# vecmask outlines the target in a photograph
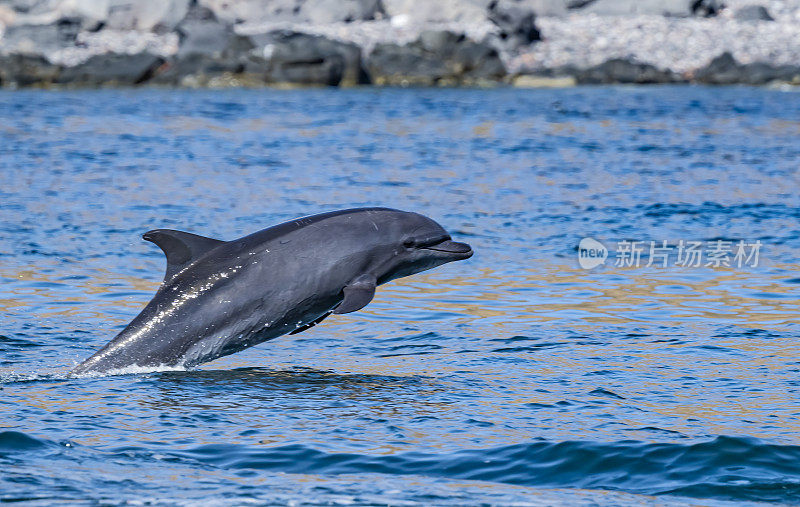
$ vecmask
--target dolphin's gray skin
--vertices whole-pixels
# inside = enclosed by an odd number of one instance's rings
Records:
[[[361,309],[372,300],[377,285],[450,262],[469,258],[473,253],[470,245],[454,242],[439,224],[420,214],[384,208],[360,208],[309,216],[268,228],[237,240],[226,242],[183,232],[159,229],[145,233],[143,238],[158,245],[167,256],[167,269],[164,281],[153,298],[136,318],[114,339],[74,369],[71,374],[102,372],[129,367],[192,366],[230,354],[284,334],[300,332],[318,323],[332,313],[343,314]]]

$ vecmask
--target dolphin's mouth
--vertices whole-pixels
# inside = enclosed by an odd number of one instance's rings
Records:
[[[467,259],[473,255],[473,251],[470,245],[464,243],[456,242],[448,239],[438,243],[424,247],[424,249],[447,253],[457,257],[460,259]]]

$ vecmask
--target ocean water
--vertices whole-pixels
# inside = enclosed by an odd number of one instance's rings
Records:
[[[305,90],[0,92],[0,502],[120,504],[501,505],[730,505],[800,502],[800,92],[746,88],[656,87],[597,87],[556,90]],[[296,217],[341,208],[374,205],[417,211],[433,218],[475,249],[475,257],[379,287],[376,299],[360,312],[330,318],[312,330],[268,342],[188,371],[157,371],[68,379],[66,372],[117,334],[154,294],[166,264],[160,249],[140,239],[143,232],[162,226],[229,240]],[[591,237],[605,261],[592,269],[581,267],[579,243]]]

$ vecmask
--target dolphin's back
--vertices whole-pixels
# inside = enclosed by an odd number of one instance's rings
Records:
[[[320,223],[334,218],[348,215],[367,214],[378,212],[398,212],[392,208],[375,207],[369,208],[358,208],[341,210],[303,217],[286,222],[267,228],[244,237],[235,241],[239,241],[250,244],[254,243],[261,244],[278,239],[301,229],[314,226]]]

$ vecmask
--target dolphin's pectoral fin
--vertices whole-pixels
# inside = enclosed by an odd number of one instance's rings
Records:
[[[364,275],[354,280],[343,289],[344,295],[344,299],[333,311],[334,314],[343,314],[353,312],[361,309],[367,305],[373,298],[375,293],[377,282],[374,276]]]
[[[225,242],[218,240],[180,231],[164,229],[159,229],[145,232],[143,239],[153,242],[162,249],[167,259],[167,268],[164,280],[169,281],[173,276],[202,255]]]
[[[320,323],[333,312],[328,312],[323,315],[312,322],[304,325],[297,328],[293,331],[288,334],[293,335],[304,331],[311,328]]]

